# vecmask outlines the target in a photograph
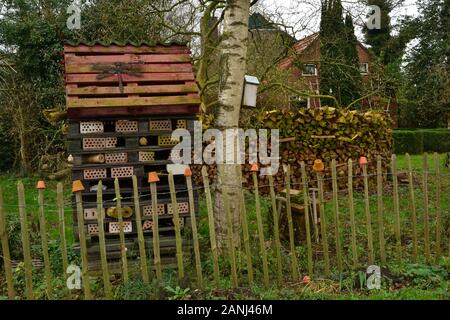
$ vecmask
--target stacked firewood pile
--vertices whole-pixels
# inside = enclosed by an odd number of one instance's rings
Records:
[[[301,109],[293,111],[274,110],[257,115],[252,123],[260,128],[280,130],[280,167],[274,178],[275,184],[278,191],[284,188],[285,177],[283,167],[290,163],[292,176],[291,180],[295,188],[300,189],[301,177],[300,162],[305,162],[306,170],[309,174],[312,186],[316,186],[316,176],[312,168],[315,159],[321,159],[325,165],[324,177],[326,189],[331,189],[331,173],[330,164],[332,159],[336,159],[337,165],[338,180],[340,188],[346,188],[348,170],[347,163],[349,159],[353,159],[353,176],[360,176],[362,171],[358,164],[358,160],[362,155],[368,159],[368,169],[369,175],[376,173],[376,165],[377,155],[382,157],[383,169],[385,173],[391,157],[393,143],[392,138],[391,120],[383,113],[371,111],[365,113],[328,107],[313,109]],[[244,178],[248,186],[253,186],[248,165],[243,168]],[[268,180],[262,176],[260,182],[261,186],[268,185]],[[210,176],[214,176],[216,171],[212,165],[209,169]],[[355,187],[362,185],[362,179],[356,179]],[[261,192],[268,192],[267,188],[262,187]]]

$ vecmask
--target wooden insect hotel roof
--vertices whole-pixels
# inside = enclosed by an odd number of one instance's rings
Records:
[[[196,114],[199,110],[200,100],[191,61],[190,49],[184,45],[178,44],[158,45],[140,44],[97,43],[91,43],[65,44],[64,49],[65,80],[68,114],[70,118],[93,118],[105,116],[141,116],[178,114]]]

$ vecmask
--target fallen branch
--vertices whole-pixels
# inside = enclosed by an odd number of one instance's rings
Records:
[[[333,135],[311,135],[311,138],[322,139],[334,139],[337,137]]]
[[[278,141],[281,143],[282,143],[294,141],[296,140],[296,137],[291,137],[287,138],[283,138]]]
[[[305,92],[300,91],[289,86],[285,85],[282,83],[273,83],[268,86],[264,88],[260,91],[260,94],[274,87],[280,87],[292,92],[300,96],[308,97],[312,98],[329,99],[333,100],[335,104],[340,109],[340,105],[338,101],[334,96],[328,95],[322,95],[312,94]]]
[[[67,168],[48,176],[48,179],[51,180],[56,180],[58,181],[63,179],[71,174],[72,170],[71,168]]]

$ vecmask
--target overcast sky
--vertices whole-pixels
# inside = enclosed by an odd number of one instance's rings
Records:
[[[278,22],[292,26],[294,28],[290,32],[295,34],[295,38],[299,39],[314,32],[318,31],[320,20],[320,0],[260,0],[259,10],[268,13],[270,17]],[[359,39],[363,40],[361,29],[358,25],[362,25],[365,21],[368,8],[363,4],[361,0],[342,0],[344,10],[351,13],[357,26],[356,33]],[[391,14],[392,24],[395,25],[399,18],[407,15],[412,16],[416,16],[418,12],[416,4],[416,0],[404,0],[404,3],[396,8]]]

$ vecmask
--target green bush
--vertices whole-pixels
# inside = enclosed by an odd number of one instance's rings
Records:
[[[440,152],[438,153],[450,152],[450,129],[424,129],[422,130],[396,130],[393,132],[394,144],[394,150],[396,154],[402,154],[406,153],[415,154],[420,154],[424,152]]]
[[[422,130],[423,134],[424,152],[440,152],[438,153],[450,152],[450,129],[440,129],[432,130],[426,129],[428,130]]]
[[[407,153],[412,154],[420,154],[424,152],[423,132],[415,130],[396,130],[393,132],[394,148],[394,152],[397,154],[403,154]]]

